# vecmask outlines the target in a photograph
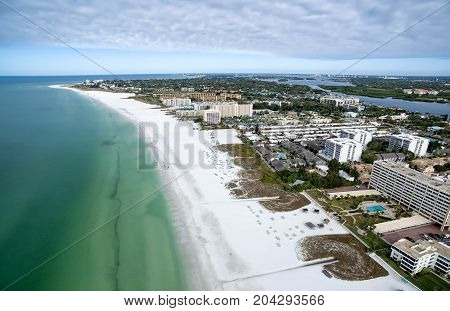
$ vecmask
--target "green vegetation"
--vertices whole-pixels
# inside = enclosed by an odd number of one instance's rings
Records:
[[[337,160],[333,159],[328,164],[329,170],[327,176],[322,176],[315,172],[309,173],[304,167],[300,167],[297,171],[292,171],[286,170],[276,173],[275,176],[269,176],[274,181],[280,181],[285,184],[291,184],[298,180],[304,181],[304,183],[293,187],[293,191],[302,191],[313,188],[323,188],[328,189],[352,185],[357,184],[357,180],[359,176],[357,170],[353,168],[348,164],[340,164]],[[342,178],[338,174],[339,170],[344,170],[351,176],[355,178],[355,182],[350,182]]]
[[[254,148],[248,144],[229,144],[216,146],[218,149],[230,153],[234,158],[234,163],[244,169],[239,174],[239,183],[233,181],[227,186],[231,189],[231,193],[237,197],[244,198],[267,197],[278,197],[278,200],[264,201],[260,203],[268,209],[274,211],[289,211],[298,209],[309,204],[309,200],[301,194],[297,194],[287,191],[287,188],[278,177],[266,164],[256,152]],[[234,186],[239,184],[239,188]]]
[[[369,250],[372,251],[383,249],[387,248],[389,246],[385,241],[381,239],[381,237],[369,230],[365,231],[364,235],[358,233],[358,228],[361,229],[358,225],[354,225],[347,221],[344,225],[348,228],[369,246]],[[368,215],[363,218],[371,218],[375,216],[373,216]],[[382,220],[386,222],[386,219]]]
[[[444,90],[449,89],[447,85],[449,82],[449,78],[443,78],[438,80],[424,77],[422,77],[419,79],[409,78],[391,79],[387,79],[376,77],[351,77],[350,82],[354,85],[361,86],[365,86],[379,88],[392,88],[403,89],[407,88],[412,89],[416,88],[429,89]]]
[[[286,110],[293,111],[299,113],[309,111],[313,111],[318,113],[322,116],[329,117],[336,120],[340,119],[343,115],[345,109],[339,106],[332,105],[326,104],[321,103],[315,100],[305,99],[292,99],[292,106],[282,106],[281,111],[288,111]]]
[[[379,140],[374,140],[370,142],[369,142],[366,149],[362,151],[361,159],[364,163],[368,163],[372,164],[377,158],[375,154],[375,152],[386,152],[387,150],[387,145],[385,141]]]
[[[339,92],[351,95],[357,95],[373,97],[380,98],[385,98],[389,97],[405,99],[403,95],[404,95],[401,89],[380,88],[363,86],[319,86],[322,88],[337,92]]]
[[[431,272],[424,271],[414,276],[409,275],[398,266],[396,262],[392,260],[389,256],[389,251],[383,250],[385,251],[378,251],[377,254],[404,278],[424,291],[450,291],[450,284]]]
[[[439,116],[431,115],[425,115],[418,113],[408,113],[408,118],[404,120],[398,121],[389,120],[389,119],[383,120],[386,122],[396,126],[401,126],[408,129],[420,132],[428,132],[423,135],[429,135],[428,127],[436,126],[444,128],[441,130],[433,133],[433,135],[440,135],[441,137],[445,137],[449,135],[449,130],[445,129],[448,125],[447,118],[448,118],[448,114],[443,115]],[[435,149],[436,145],[434,145],[431,147]]]
[[[361,112],[361,115],[363,115],[369,118],[377,118],[383,116],[395,114],[406,113],[406,110],[400,108],[390,107],[385,107],[370,105],[366,106],[363,112]],[[389,118],[388,120],[385,120],[385,122],[390,122]]]
[[[444,80],[440,81],[430,80],[390,79],[372,78],[352,78],[351,83],[355,86],[320,86],[325,89],[326,89],[351,95],[357,95],[381,98],[385,98],[389,97],[413,101],[418,101],[448,103],[450,100],[450,89]],[[403,89],[416,89],[414,88],[430,89],[439,91],[439,94],[435,95],[425,94],[427,95],[407,94],[403,93]]]
[[[361,159],[364,163],[367,163],[372,164],[377,158],[375,154],[371,150],[367,149],[362,152]]]
[[[335,235],[328,235],[310,236],[303,239],[298,242],[302,249],[303,258],[307,261],[333,257],[336,261],[325,265],[324,267],[339,279],[346,280],[366,280],[389,275],[387,271],[366,253],[366,249],[356,238],[349,234],[337,234]]]
[[[427,149],[427,152],[431,153],[436,150],[441,148],[442,146],[442,144],[438,141],[431,141],[430,140],[429,145]]]
[[[410,161],[415,159],[416,157],[416,155],[412,152],[408,150],[409,151],[404,151],[404,152],[406,156],[405,159],[406,157],[406,161]]]
[[[384,152],[387,151],[387,143],[384,141],[375,139],[368,143],[367,148],[368,149],[372,151],[380,152]]]
[[[139,95],[131,97],[130,98],[146,103],[146,104],[159,105],[159,106],[162,105],[161,101],[157,98],[152,96],[146,95]]]
[[[445,172],[450,170],[450,162],[448,162],[443,165],[437,165],[433,166],[433,167],[435,171],[436,172],[440,173],[441,172]]]
[[[69,87],[81,90],[88,91],[92,91],[96,90],[101,91],[105,91],[102,89],[97,87],[82,85],[84,84],[72,84],[74,85],[70,85]]]
[[[386,201],[386,199],[379,195],[368,195],[364,196],[357,196],[337,197],[333,199],[327,199],[328,201],[332,206],[340,208],[342,210],[354,210],[358,207],[360,203],[367,201],[387,202]],[[381,220],[377,222],[384,221],[386,220],[384,219],[379,219]]]
[[[414,113],[409,115],[408,119],[404,121],[402,121],[402,124],[415,129],[417,130],[421,130],[425,131],[428,127],[434,126],[438,126],[443,127],[447,126],[447,116],[436,116],[430,115],[425,117],[422,115],[418,113]]]

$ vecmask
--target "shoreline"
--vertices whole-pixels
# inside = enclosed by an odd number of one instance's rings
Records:
[[[312,201],[307,208],[320,208],[320,213],[302,213],[298,210],[287,212],[273,212],[266,209],[256,200],[238,200],[232,196],[225,185],[236,178],[241,168],[235,165],[232,157],[214,147],[218,144],[241,143],[235,130],[196,130],[191,122],[179,121],[174,117],[166,114],[164,109],[127,98],[134,94],[93,91],[85,91],[63,86],[50,86],[74,91],[97,101],[119,113],[137,125],[141,122],[148,122],[150,131],[144,135],[150,146],[156,161],[163,185],[177,177],[164,192],[169,204],[170,215],[189,289],[206,290],[391,290],[399,289],[414,290],[389,271],[389,276],[363,281],[346,281],[334,278],[330,279],[324,276],[320,264],[312,265],[297,258],[296,252],[297,242],[307,236],[330,234],[347,234],[346,230],[332,218],[325,229],[309,230],[303,224],[308,221],[316,223],[329,215]]]

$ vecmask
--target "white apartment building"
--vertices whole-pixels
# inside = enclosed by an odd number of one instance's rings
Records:
[[[399,263],[400,268],[413,275],[418,273],[425,268],[430,268],[449,277],[450,273],[450,247],[442,243],[440,243],[434,240],[420,240],[413,242],[407,239],[401,239],[391,246],[391,253],[390,257]]]
[[[412,169],[408,168],[401,164],[390,161],[375,161],[373,167],[369,184],[369,188],[375,189],[379,191],[408,208],[423,216],[431,221],[441,225],[441,230],[450,225],[450,184],[429,177]]]
[[[356,109],[360,111],[364,110],[364,106],[360,103],[360,99],[356,97],[340,97],[329,95],[320,98],[320,102],[322,103],[331,104],[336,106],[340,106],[346,109]]]
[[[357,112],[347,111],[348,112],[344,112],[344,117],[347,118],[354,118],[358,117],[359,114]]]
[[[169,98],[167,99],[162,99],[162,104],[169,107],[178,107],[187,106],[191,105],[191,99],[187,98]]]
[[[203,121],[207,124],[219,124],[221,121],[221,115],[220,111],[219,111],[211,109],[203,111]]]
[[[328,160],[335,159],[342,163],[349,162],[360,161],[361,156],[363,148],[362,144],[351,139],[345,138],[335,138],[326,140],[324,150],[321,151],[321,155]]]
[[[340,132],[340,137],[343,138],[347,138],[352,139],[360,143],[364,146],[368,146],[367,145],[371,140],[372,142],[372,135],[370,132],[360,129],[345,129]]]
[[[181,92],[194,92],[195,89],[192,87],[181,87]]]
[[[388,149],[395,151],[406,150],[410,151],[417,156],[425,156],[426,154],[429,143],[428,139],[408,134],[400,134],[398,135],[394,135],[390,137]]]
[[[360,102],[359,98],[353,97],[343,97],[329,96],[325,96],[319,99],[321,103],[333,104],[337,106],[348,105],[348,104],[352,105],[356,105],[360,104]]]
[[[377,130],[380,125],[379,123],[372,123],[350,122],[346,122],[344,123],[315,123],[305,124],[283,125],[275,125],[261,126],[260,130],[262,134],[267,136],[275,134],[281,134],[287,132],[293,134],[295,134],[300,137],[307,135],[316,136],[318,137],[323,136],[328,136],[334,134],[339,134],[342,130],[353,129],[362,129],[367,130],[373,132],[377,131]]]

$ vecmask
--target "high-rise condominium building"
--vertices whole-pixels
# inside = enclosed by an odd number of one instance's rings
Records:
[[[379,191],[408,208],[416,212],[430,220],[440,225],[442,230],[450,225],[450,184],[431,178],[412,169],[408,168],[401,164],[390,161],[375,161],[373,167],[369,187]]]
[[[372,142],[372,135],[370,132],[360,129],[345,129],[347,130],[342,130],[340,133],[340,137],[343,138],[347,138],[352,139],[360,143],[364,146],[366,146],[371,140]]]
[[[329,160],[334,159],[338,160],[341,163],[359,161],[361,157],[363,146],[362,144],[351,139],[347,138],[333,138],[326,141],[324,150],[321,153],[322,156]]]
[[[210,109],[208,110],[204,110],[203,113],[203,119],[206,124],[219,124],[221,121],[221,115],[220,111]]]
[[[253,104],[244,104],[240,105],[236,103],[227,103],[225,104],[214,104],[210,106],[210,108],[221,112],[221,117],[227,118],[228,117],[250,116],[252,115],[253,111]]]
[[[400,150],[410,151],[417,156],[425,156],[428,147],[429,141],[428,139],[417,136],[406,134],[400,134],[398,135],[394,135],[390,137],[389,141],[389,145],[388,149],[395,151],[402,151]]]

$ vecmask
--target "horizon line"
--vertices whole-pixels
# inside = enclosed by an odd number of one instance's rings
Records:
[[[450,75],[443,75],[439,74],[431,75],[427,74],[423,75],[417,74],[416,75],[410,74],[403,75],[399,74],[349,74],[315,73],[293,73],[271,72],[162,72],[160,73],[130,73],[108,74],[70,74],[48,75],[42,74],[32,75],[25,75],[21,74],[17,75],[0,75],[0,77],[68,77],[98,76],[114,76],[151,75],[287,75],[285,76],[292,75],[319,76],[353,77],[356,76],[380,77],[384,76],[385,77],[450,77]]]

